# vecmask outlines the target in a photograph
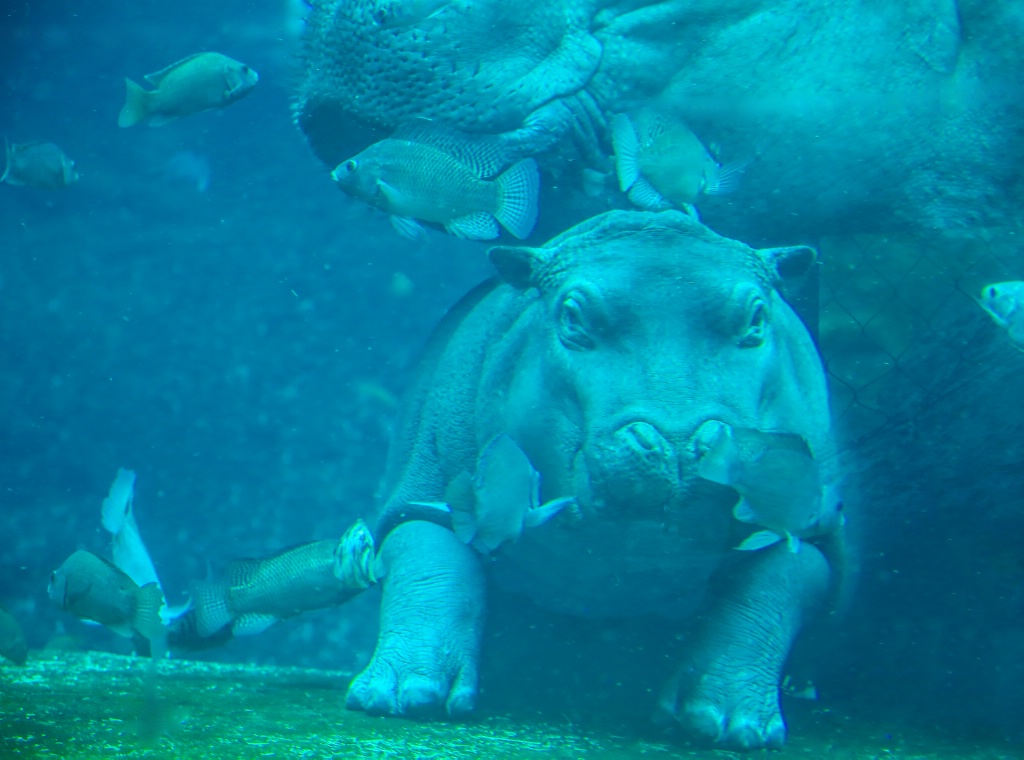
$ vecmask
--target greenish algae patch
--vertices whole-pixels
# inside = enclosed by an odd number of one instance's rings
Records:
[[[577,726],[493,716],[466,722],[423,722],[371,717],[344,709],[344,692],[351,674],[341,672],[218,664],[177,660],[161,663],[157,673],[149,660],[101,653],[34,652],[25,667],[0,666],[0,757],[131,758],[394,758],[459,760],[473,758],[529,758],[619,760],[626,758],[719,758],[760,756],[694,748],[661,740],[653,727],[582,729]],[[1013,756],[1004,750],[973,745],[953,746],[949,740],[923,735],[893,737],[873,730],[858,729],[847,719],[824,710],[807,711],[795,737],[784,751],[770,753],[771,758],[904,758],[918,760],[957,758],[992,760]]]

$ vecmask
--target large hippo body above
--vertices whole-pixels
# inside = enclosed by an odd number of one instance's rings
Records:
[[[313,0],[295,113],[315,152],[332,168],[411,119],[427,119],[471,132],[503,135],[520,155],[536,155],[548,178],[538,235],[558,231],[593,212],[629,204],[610,176],[606,191],[588,199],[582,191],[584,170],[611,173],[609,124],[614,115],[653,100],[690,124],[704,143],[718,145],[722,161],[752,161],[736,194],[701,202],[703,219],[717,230],[749,241],[868,231],[904,226],[955,228],[1018,220],[1022,187],[1014,168],[1024,153],[1024,113],[1016,82],[1022,77],[1024,14],[1014,0],[911,0],[894,4],[856,0],[668,0],[457,0],[436,18],[396,28],[376,26],[373,13],[384,0]]]
[[[784,733],[777,697],[779,672],[806,611],[821,599],[829,579],[828,561],[813,544],[795,554],[780,546],[750,553],[731,550],[752,529],[731,518],[734,492],[696,477],[698,431],[708,421],[801,434],[822,461],[833,462],[825,379],[818,355],[806,328],[779,293],[785,277],[798,277],[815,259],[807,248],[757,250],[719,236],[680,212],[659,213],[612,212],[588,221],[540,248],[495,248],[490,253],[502,279],[480,285],[447,315],[426,350],[390,455],[386,497],[378,527],[385,575],[381,635],[373,660],[350,688],[349,704],[373,712],[399,714],[439,705],[456,714],[473,707],[484,607],[483,566],[476,553],[409,503],[438,501],[459,473],[473,471],[482,448],[497,434],[506,433],[525,451],[542,478],[543,499],[575,495],[579,510],[564,513],[499,548],[488,565],[495,580],[551,609],[580,615],[687,614],[706,604],[707,621],[685,653],[680,672],[662,695],[661,708],[708,738],[739,746],[779,744]],[[726,576],[729,592],[704,596],[710,578]]]

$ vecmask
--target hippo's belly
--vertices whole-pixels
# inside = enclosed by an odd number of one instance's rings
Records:
[[[560,525],[558,520],[526,531],[518,541],[501,546],[488,570],[491,576],[504,591],[527,594],[539,606],[560,613],[589,617],[619,617],[653,614],[676,617],[692,614],[703,598],[709,577],[716,571],[728,550],[728,513],[723,510],[719,517],[687,521],[668,529],[664,523],[638,520],[588,520],[574,527]]]

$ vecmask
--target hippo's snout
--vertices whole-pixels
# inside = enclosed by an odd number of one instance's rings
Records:
[[[679,491],[679,451],[653,424],[642,421],[632,421],[618,428],[610,436],[590,443],[584,452],[591,490],[596,503],[603,508],[624,509],[634,514],[665,510]]]
[[[655,427],[649,423],[640,421],[629,423],[616,431],[615,436],[623,449],[623,453],[634,452],[636,456],[645,458],[653,456],[669,457],[673,455],[670,444]]]

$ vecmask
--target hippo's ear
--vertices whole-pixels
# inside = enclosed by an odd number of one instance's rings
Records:
[[[807,274],[817,259],[817,251],[809,246],[788,246],[783,247],[759,249],[758,253],[776,274],[778,279],[783,282],[796,280]]]
[[[526,289],[537,283],[537,275],[550,258],[551,251],[547,249],[512,246],[496,246],[489,249],[488,256],[503,280],[517,289]]]

